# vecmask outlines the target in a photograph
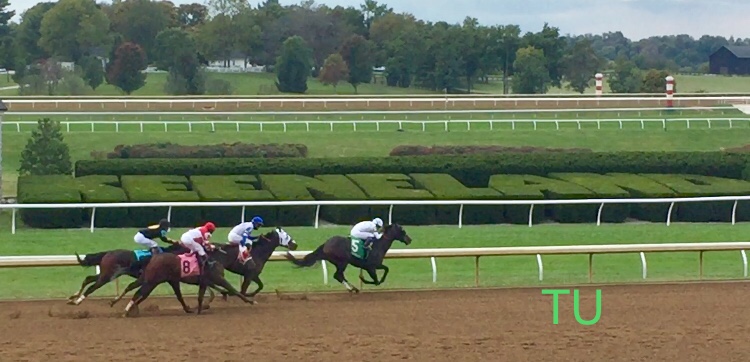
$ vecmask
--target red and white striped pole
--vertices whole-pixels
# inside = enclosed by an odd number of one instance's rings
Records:
[[[603,87],[603,74],[599,73],[598,72],[595,76],[596,82],[596,96],[600,96],[602,95]]]
[[[673,101],[674,83],[674,79],[671,75],[666,77],[666,92],[667,102],[666,100],[667,107],[673,107]]]

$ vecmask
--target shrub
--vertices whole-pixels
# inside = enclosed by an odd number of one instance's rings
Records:
[[[241,143],[209,145],[180,145],[167,142],[167,143],[129,145],[119,145],[115,147],[114,151],[106,155],[110,159],[179,158],[264,158],[295,157],[302,158],[307,156],[307,146],[300,144],[249,144]]]
[[[558,148],[530,147],[532,146],[517,147],[495,146],[431,146],[433,147],[414,145],[403,145],[393,148],[389,155],[392,156],[412,156],[441,155],[484,154],[507,153],[536,153],[559,152],[592,152],[591,149],[579,148],[572,148],[568,149]]]
[[[76,180],[67,175],[34,175],[30,176],[20,176],[18,180],[18,202],[22,204],[35,204],[48,203],[52,204],[81,203],[82,201]],[[82,226],[84,212],[80,209],[70,208],[72,209],[49,208],[51,209],[24,209],[20,211],[21,220],[28,226],[42,228],[76,228]]]

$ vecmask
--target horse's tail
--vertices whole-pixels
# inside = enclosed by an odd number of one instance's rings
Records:
[[[320,245],[316,250],[308,254],[302,259],[296,259],[294,256],[287,252],[285,255],[286,259],[290,261],[299,267],[309,267],[315,265],[317,261],[323,259],[324,253],[323,249],[325,245]]]
[[[81,266],[86,267],[94,266],[99,265],[104,257],[108,252],[102,252],[91,254],[87,254],[82,260],[76,251],[75,255],[78,262]]]

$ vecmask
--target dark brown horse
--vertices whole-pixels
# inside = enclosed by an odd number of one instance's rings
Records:
[[[383,234],[380,238],[372,243],[372,250],[367,253],[359,253],[362,247],[358,240],[352,241],[350,237],[334,236],[321,245],[317,249],[300,260],[295,258],[291,253],[287,252],[286,258],[299,267],[310,267],[320,260],[327,260],[336,266],[336,271],[333,278],[341,283],[351,292],[359,293],[359,289],[350,285],[346,279],[344,273],[347,266],[351,265],[366,271],[373,280],[369,281],[360,276],[363,283],[368,284],[380,285],[385,281],[390,269],[382,263],[385,255],[392,245],[394,240],[398,240],[409,246],[412,240],[407,234],[403,227],[398,224],[392,224],[385,227]],[[384,276],[378,281],[377,270],[384,270]],[[361,256],[352,255],[357,254]]]
[[[250,252],[252,261],[254,261],[254,266],[249,263],[241,264],[238,259],[239,249],[237,245],[227,244],[222,245],[218,248],[226,252],[226,257],[234,262],[226,266],[226,270],[242,276],[243,280],[240,291],[244,295],[252,298],[263,289],[263,284],[259,277],[262,272],[265,265],[277,247],[281,246],[293,251],[297,249],[298,246],[291,236],[280,227],[278,227],[273,230],[259,237],[257,241],[254,243]],[[258,287],[248,295],[247,290],[251,282],[255,282]],[[229,293],[221,292],[225,301]]]
[[[278,246],[282,246],[292,250],[297,250],[297,245],[291,236],[280,227],[278,227],[273,230],[260,236],[251,249],[251,259],[243,264],[239,259],[239,247],[235,244],[226,244],[214,243],[218,252],[214,255],[214,259],[223,266],[225,270],[243,276],[243,281],[240,292],[246,296],[253,297],[262,289],[263,285],[259,278],[265,264]],[[114,306],[126,294],[130,291],[142,285],[142,279],[138,279],[127,286],[125,290],[116,298],[110,302],[110,306]],[[247,295],[247,290],[251,281],[257,282],[258,288],[253,292]],[[214,286],[208,286],[218,291],[223,295],[223,299],[227,301],[228,292],[217,288]],[[209,290],[211,294],[209,304],[213,299],[213,293]]]
[[[207,287],[217,285],[227,290],[230,294],[235,295],[247,303],[254,303],[237,291],[224,277],[224,268],[221,263],[217,262],[213,256],[224,254],[220,252],[214,252],[207,250],[208,256],[208,262],[203,266],[205,269],[202,275],[198,273],[199,268],[197,255],[189,253],[179,255],[168,253],[163,253],[153,256],[141,275],[142,286],[138,289],[125,309],[124,316],[129,316],[132,308],[137,306],[145,300],[158,285],[167,282],[172,288],[185,313],[192,313],[191,309],[185,304],[180,287],[180,283],[199,284],[198,301],[198,315],[203,310],[203,300]]]
[[[117,249],[103,252],[88,254],[82,259],[77,252],[75,254],[79,264],[84,267],[99,266],[100,270],[99,274],[90,275],[85,278],[79,291],[72,295],[68,299],[68,304],[74,305],[78,305],[93,292],[122,275],[128,275],[134,278],[139,278],[142,270],[148,263],[152,256],[151,250],[137,250]],[[180,254],[190,250],[179,244],[172,244],[166,248],[162,248],[162,252],[173,254]],[[96,283],[87,288],[84,293],[84,288],[91,283]]]

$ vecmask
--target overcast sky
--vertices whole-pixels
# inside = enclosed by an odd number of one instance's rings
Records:
[[[750,30],[746,20],[750,10],[750,0],[399,0],[383,1],[397,12],[409,12],[421,19],[433,21],[461,22],[465,16],[475,17],[483,24],[519,24],[523,32],[540,30],[545,21],[560,28],[563,34],[603,33],[609,31],[622,31],[629,39],[639,39],[655,35],[687,34],[697,37],[706,34],[750,38]],[[37,2],[32,0],[12,0],[10,6],[19,15]],[[318,0],[317,3],[329,5],[358,6],[364,0]],[[172,0],[177,4],[206,1],[202,0]],[[298,3],[298,0],[280,0],[283,5]],[[261,1],[249,0],[254,6]]]

